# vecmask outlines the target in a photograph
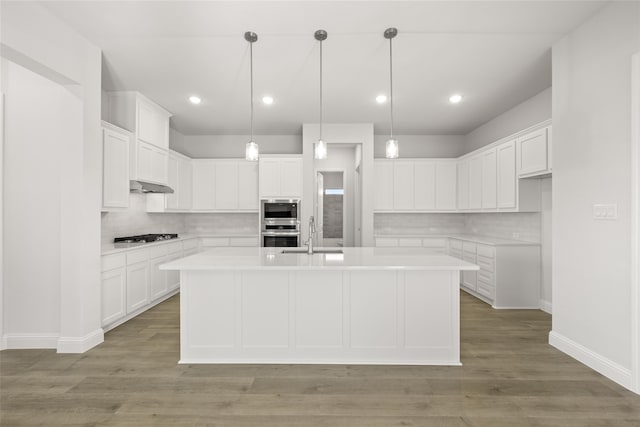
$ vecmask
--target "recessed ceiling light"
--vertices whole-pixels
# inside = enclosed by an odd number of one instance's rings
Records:
[[[459,94],[453,94],[449,99],[450,102],[454,104],[461,102],[462,98],[463,97]]]
[[[196,104],[196,105],[201,103],[201,98],[197,96],[191,96],[190,95],[189,100],[192,104]]]
[[[262,99],[262,100],[265,105],[269,105],[273,104],[274,100],[274,98],[270,96],[264,96]]]
[[[376,96],[376,101],[378,104],[382,104],[386,102],[387,100],[387,96],[383,94]]]

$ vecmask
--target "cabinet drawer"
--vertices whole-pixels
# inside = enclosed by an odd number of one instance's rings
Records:
[[[398,246],[403,247],[421,247],[422,245],[422,241],[421,239],[413,238],[399,238],[398,241]]]
[[[207,247],[220,247],[229,246],[229,240],[228,238],[212,237],[204,237],[206,238],[201,238],[201,242],[202,246]]]
[[[145,248],[145,249],[128,252],[126,258],[128,266],[129,265],[141,262],[146,261],[149,259],[149,253],[148,248]]]
[[[183,247],[185,251],[199,247],[198,246],[198,240],[194,238],[194,239],[183,240]]]
[[[447,247],[446,240],[447,239],[439,238],[424,238],[426,239],[422,239],[422,245],[423,247],[432,248],[440,248],[444,249]]]
[[[376,241],[376,247],[397,247],[398,245],[398,239],[392,238],[377,238]]]
[[[483,256],[479,255],[477,257],[477,264],[480,266],[481,270],[482,270],[493,273],[494,271],[494,260],[491,258],[487,258]]]
[[[102,272],[107,271],[125,266],[126,262],[126,257],[125,253],[118,253],[114,254],[102,256]]]
[[[494,286],[486,283],[479,277],[478,276],[477,285],[477,289],[476,289],[478,293],[492,300],[494,299]]]
[[[454,249],[462,251],[462,241],[458,240],[450,239],[449,246],[450,244],[451,249]]]
[[[229,245],[235,247],[257,247],[258,245],[258,238],[254,237],[243,237],[241,238],[230,238],[229,241]]]
[[[477,244],[477,254],[484,257],[491,258],[495,258],[495,248],[491,246]]]
[[[165,256],[167,253],[167,246],[166,244],[162,244],[160,245],[154,246],[149,248],[149,259],[153,259]]]
[[[183,242],[171,242],[166,245],[167,250],[166,251],[167,254],[174,254],[183,250]]]
[[[475,243],[467,242],[462,242],[462,251],[465,252],[476,253],[476,245]]]
[[[493,286],[495,282],[494,283],[494,278],[493,274],[485,271],[481,269],[481,270],[478,271],[478,280],[482,280],[483,281],[487,284]]]

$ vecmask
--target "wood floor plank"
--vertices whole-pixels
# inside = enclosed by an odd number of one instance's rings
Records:
[[[0,426],[11,426],[311,426],[561,427],[640,427],[640,398],[547,344],[551,323],[550,315],[537,310],[497,310],[462,292],[461,297],[461,367],[436,366],[300,365],[179,365],[179,294],[106,334],[104,343],[84,354],[56,354],[54,350],[7,350],[0,353]]]

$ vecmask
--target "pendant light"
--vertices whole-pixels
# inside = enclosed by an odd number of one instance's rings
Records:
[[[253,114],[254,110],[253,105],[253,56],[252,49],[253,43],[257,41],[258,37],[256,33],[247,31],[244,35],[244,39],[249,42],[250,52],[250,89],[251,103],[250,101],[251,109],[250,124],[251,134],[250,141],[246,144],[245,155],[246,160],[251,161],[257,161],[259,157],[259,149],[258,145],[253,140]]]
[[[386,144],[386,158],[392,158],[390,159],[398,158],[399,153],[398,140],[394,139],[393,132],[394,117],[393,110],[394,97],[393,94],[393,85],[392,40],[397,34],[398,32],[396,28],[391,27],[384,31],[384,37],[389,40],[389,45],[390,87],[390,137]]]
[[[327,159],[327,143],[322,139],[323,116],[323,64],[322,47],[323,41],[327,38],[328,34],[325,30],[317,30],[314,34],[314,38],[320,42],[320,80],[319,91],[320,89],[319,98],[320,105],[319,114],[320,118],[319,123],[319,138],[314,147],[314,159]]]

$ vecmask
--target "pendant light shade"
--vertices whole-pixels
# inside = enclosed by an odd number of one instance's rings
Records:
[[[320,42],[320,73],[319,71],[320,80],[319,89],[320,87],[319,99],[320,103],[319,114],[320,119],[319,122],[319,140],[315,143],[314,152],[314,159],[327,159],[327,143],[322,139],[323,116],[323,71],[323,62],[322,49],[323,41],[327,38],[328,34],[325,30],[317,30],[314,34],[314,38]]]
[[[399,157],[399,151],[398,140],[394,138],[393,134],[394,118],[394,114],[393,105],[394,101],[393,88],[393,64],[392,43],[392,39],[396,36],[398,32],[396,28],[389,28],[384,31],[384,37],[389,40],[389,59],[390,75],[389,73],[390,81],[390,137],[386,143],[386,158],[394,159]]]
[[[246,145],[245,152],[245,158],[249,161],[257,161],[259,158],[259,149],[258,144],[254,142],[253,133],[253,97],[254,99],[253,90],[253,56],[252,51],[253,43],[258,40],[257,34],[253,32],[245,32],[244,39],[249,42],[250,52],[250,103],[251,107],[250,124],[250,131],[251,135],[250,140]]]

